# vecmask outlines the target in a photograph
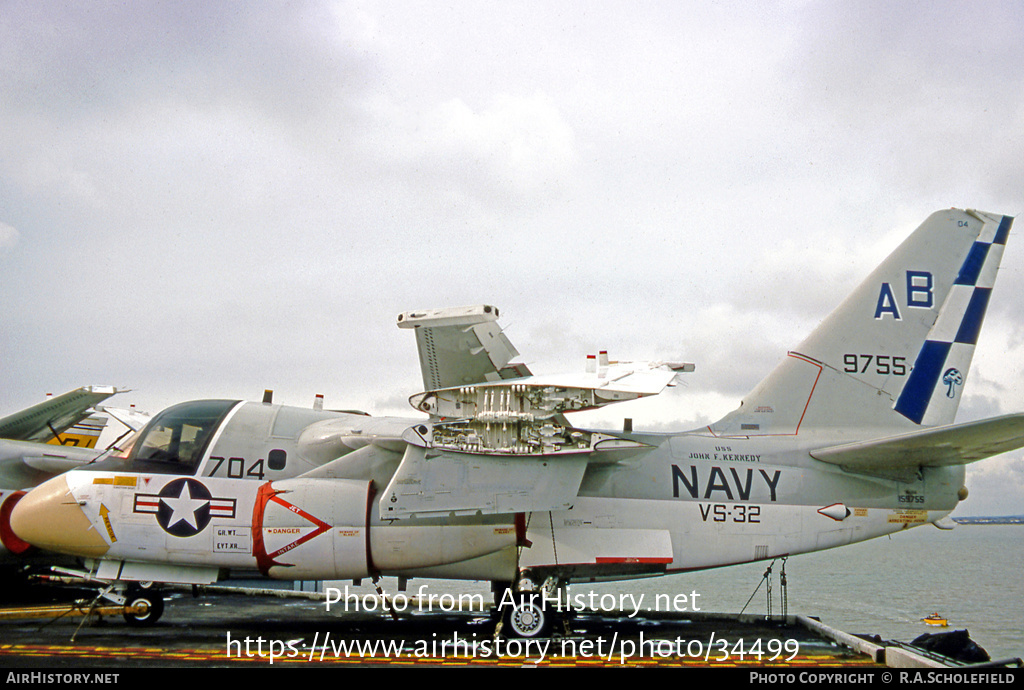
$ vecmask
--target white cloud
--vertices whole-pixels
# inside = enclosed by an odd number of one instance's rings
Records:
[[[541,91],[524,96],[499,92],[487,98],[485,106],[474,108],[462,97],[449,98],[422,109],[409,109],[400,101],[379,101],[380,128],[375,132],[373,149],[387,156],[387,162],[399,175],[415,184],[436,190],[440,197],[456,200],[471,198],[487,209],[512,204],[519,207],[541,203],[565,191],[573,177],[578,159],[573,131],[562,116],[556,103]]]
[[[9,251],[18,244],[20,237],[19,232],[13,227],[0,221],[0,253],[4,253]]]
[[[957,509],[957,516],[986,515],[1024,515],[1024,458],[1016,452],[968,465],[966,483],[968,490],[968,497]]]

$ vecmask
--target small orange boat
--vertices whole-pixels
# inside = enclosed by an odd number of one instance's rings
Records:
[[[920,619],[927,625],[938,627],[948,627],[948,620],[937,613],[933,613],[926,618]]]

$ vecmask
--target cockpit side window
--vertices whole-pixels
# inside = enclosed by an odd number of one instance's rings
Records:
[[[143,431],[128,458],[128,463],[133,471],[147,471],[159,473],[194,474],[212,437],[224,418],[237,401],[223,400],[207,400],[184,403],[171,407],[154,417]]]

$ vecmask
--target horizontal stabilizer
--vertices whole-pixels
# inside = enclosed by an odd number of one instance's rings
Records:
[[[841,445],[812,451],[811,456],[818,460],[856,471],[895,470],[913,468],[963,465],[1019,448],[1024,446],[1024,414],[1014,414],[973,422],[949,425],[873,440]]]

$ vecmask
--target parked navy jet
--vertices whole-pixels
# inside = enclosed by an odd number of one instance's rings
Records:
[[[700,429],[668,434],[597,431],[573,427],[570,413],[656,393],[691,366],[679,363],[624,363],[597,356],[579,377],[548,379],[510,361],[518,354],[496,324],[497,310],[485,307],[402,314],[398,324],[416,332],[426,390],[409,399],[424,419],[384,419],[227,400],[210,400],[181,404],[155,417],[128,459],[98,463],[51,480],[23,498],[10,515],[10,527],[20,538],[39,547],[82,557],[91,575],[113,584],[142,580],[209,584],[231,569],[254,570],[277,579],[446,578],[489,581],[514,595],[508,622],[515,635],[542,635],[552,619],[537,592],[552,596],[571,582],[652,576],[750,562],[835,547],[942,520],[967,496],[964,465],[1024,445],[1024,413],[956,425],[955,417],[1012,222],[1009,216],[953,209],[934,213],[723,419]]]
[[[24,552],[29,547],[6,528],[6,517],[27,490],[50,478],[97,458],[101,451],[94,448],[107,422],[107,416],[96,412],[97,405],[119,392],[116,388],[105,386],[87,386],[64,393],[0,418],[0,562],[5,562],[11,554]]]

